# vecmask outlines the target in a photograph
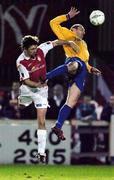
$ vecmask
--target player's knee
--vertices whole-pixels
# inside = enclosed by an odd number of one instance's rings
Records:
[[[78,62],[70,62],[67,67],[68,67],[68,72],[73,74],[76,73],[79,67],[79,66]]]
[[[68,106],[71,106],[69,107],[74,108],[77,102],[76,100],[71,100],[67,102]]]
[[[39,120],[38,121],[39,128],[44,129],[45,127],[45,121]]]

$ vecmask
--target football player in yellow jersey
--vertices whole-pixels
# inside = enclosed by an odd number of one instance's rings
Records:
[[[63,22],[69,20],[75,16],[79,14],[79,12],[75,7],[71,7],[70,11],[66,15],[62,15],[55,18],[50,21],[50,25],[53,31],[59,39],[64,40],[68,40],[73,41],[75,46],[77,47],[75,51],[72,47],[65,45],[63,45],[63,47],[65,52],[66,58],[65,64],[60,66],[48,73],[47,74],[47,79],[50,79],[61,74],[65,73],[69,73],[72,77],[72,82],[69,83],[69,87],[68,94],[66,102],[60,110],[58,116],[58,118],[56,124],[52,129],[53,132],[57,135],[60,140],[65,140],[65,138],[62,130],[61,129],[65,120],[67,119],[73,107],[75,106],[80,95],[83,90],[85,82],[87,71],[94,74],[98,75],[102,74],[101,73],[98,69],[93,67],[88,64],[89,58],[89,54],[86,42],[83,40],[84,34],[85,36],[85,31],[84,27],[80,24],[74,24],[70,29],[70,30],[65,27],[62,27],[61,24]]]

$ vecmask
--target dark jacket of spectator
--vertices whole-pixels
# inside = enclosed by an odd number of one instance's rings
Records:
[[[111,115],[114,114],[114,95],[112,95],[111,97],[110,95],[109,101],[103,108],[103,110],[101,114],[101,120],[105,120],[109,122],[110,122],[111,118]]]

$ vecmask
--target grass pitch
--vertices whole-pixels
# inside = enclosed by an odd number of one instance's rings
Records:
[[[112,166],[90,166],[84,165],[86,166],[71,166],[57,165],[59,166],[51,165],[42,165],[44,166],[38,165],[0,165],[0,180],[114,180],[114,167]]]

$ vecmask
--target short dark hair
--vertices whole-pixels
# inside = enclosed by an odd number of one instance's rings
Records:
[[[27,49],[32,45],[38,45],[39,41],[38,37],[29,35],[27,35],[23,37],[21,41],[21,48],[24,49],[24,48]]]

